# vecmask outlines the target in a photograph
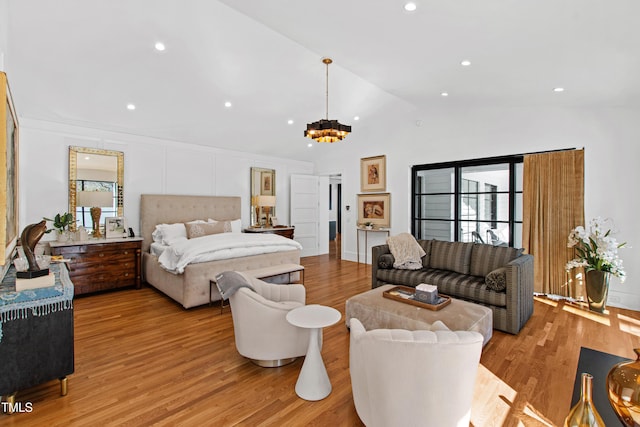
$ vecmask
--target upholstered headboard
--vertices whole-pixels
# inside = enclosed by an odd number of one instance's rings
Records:
[[[157,224],[167,224],[192,221],[197,219],[206,220],[210,218],[217,220],[233,220],[241,218],[241,197],[215,196],[162,195],[142,194],[141,198],[140,213],[140,228],[143,239],[142,250],[148,251],[152,240],[151,236]]]

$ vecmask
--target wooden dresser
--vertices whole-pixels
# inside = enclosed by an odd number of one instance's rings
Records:
[[[295,227],[250,227],[244,229],[245,232],[250,233],[263,233],[276,234],[281,235],[287,238],[292,239],[294,238],[294,233]]]
[[[77,295],[132,286],[141,288],[141,249],[142,237],[133,238],[99,239],[61,243],[62,242],[49,242],[52,255],[60,255],[69,260],[69,274],[75,288],[74,294]]]

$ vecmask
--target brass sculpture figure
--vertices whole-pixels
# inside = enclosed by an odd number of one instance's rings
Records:
[[[40,269],[36,261],[34,250],[35,246],[47,231],[46,222],[47,221],[43,220],[40,222],[35,224],[31,224],[25,227],[21,235],[21,241],[24,253],[28,261],[29,265],[28,271],[39,271]]]

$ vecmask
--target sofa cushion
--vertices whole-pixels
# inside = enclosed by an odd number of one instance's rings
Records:
[[[449,296],[483,304],[501,307],[506,307],[506,292],[496,292],[487,288],[484,278],[466,275],[450,271],[432,269],[410,270],[389,269],[387,270],[377,270],[377,280],[384,283],[414,287],[422,283],[437,285],[439,293]]]
[[[471,258],[471,252],[473,247],[472,243],[442,241],[434,240],[431,244],[430,268],[452,271],[463,274],[469,274]]]
[[[422,262],[423,268],[429,268],[430,266],[431,244],[432,240],[418,240],[418,242],[422,248],[424,250],[425,254],[422,258]]]
[[[506,289],[506,267],[499,267],[486,275],[485,280],[488,289],[500,292],[504,292]]]
[[[510,247],[495,246],[487,244],[473,244],[472,247],[470,269],[469,274],[476,276],[480,276],[484,277],[492,271],[500,267],[506,266],[508,263],[522,254],[522,249]]]
[[[389,269],[393,268],[393,263],[394,265],[395,260],[394,256],[391,254],[382,254],[378,259],[378,268],[385,269]]]

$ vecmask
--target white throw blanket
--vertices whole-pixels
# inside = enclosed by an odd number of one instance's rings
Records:
[[[412,235],[408,233],[402,233],[398,235],[389,237],[386,241],[395,260],[393,266],[394,268],[401,269],[415,270],[423,268],[421,258],[426,254],[424,250]]]
[[[183,273],[186,266],[191,263],[198,263],[210,261],[243,257],[298,249],[302,249],[300,243],[279,235],[258,233],[219,233],[180,241],[164,250],[158,259],[161,266],[168,271],[177,274]]]

